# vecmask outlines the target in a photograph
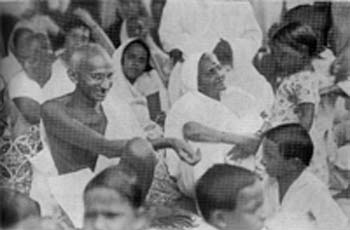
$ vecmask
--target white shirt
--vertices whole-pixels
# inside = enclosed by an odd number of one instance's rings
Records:
[[[26,71],[21,71],[13,77],[10,82],[8,88],[9,86],[9,93],[10,99],[18,98],[20,97],[24,97],[29,98],[36,101],[40,104],[41,104],[43,100],[41,88],[39,84],[35,81],[28,77],[28,75],[24,72]]]
[[[309,172],[307,169],[297,178],[289,188],[281,203],[279,203],[278,185],[275,183],[270,183],[266,191],[266,197],[267,201],[265,205],[269,205],[270,217],[272,217],[278,213],[293,213],[307,216],[315,221],[318,230],[342,230],[349,229],[349,221],[348,219],[335,201],[331,196],[329,191],[325,185],[315,176]]]
[[[52,67],[52,73],[50,78],[43,88],[43,92],[44,100],[48,100],[62,96],[69,93],[73,92],[75,88],[75,84],[73,82],[69,77],[67,73],[67,68],[63,62],[59,57],[53,64]]]
[[[0,73],[4,78],[4,79],[7,84],[10,82],[11,78],[22,70],[23,70],[22,66],[18,61],[14,55],[10,52],[9,51],[9,55],[4,58],[0,60]]]
[[[40,87],[38,83],[28,77],[23,70],[16,75],[12,78],[8,86],[9,92],[9,96],[11,100],[22,97],[31,99],[41,104],[43,100],[42,99],[42,92]],[[14,110],[15,112],[13,117],[14,121],[13,128],[12,132],[14,137],[17,137],[22,134],[26,133],[31,126],[26,120],[14,104]]]

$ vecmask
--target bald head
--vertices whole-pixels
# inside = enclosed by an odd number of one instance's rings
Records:
[[[106,51],[100,45],[92,43],[88,44],[84,45],[77,48],[73,51],[69,62],[70,68],[73,72],[85,73],[89,73],[96,70],[96,69],[104,71],[105,70],[113,70],[112,60]]]

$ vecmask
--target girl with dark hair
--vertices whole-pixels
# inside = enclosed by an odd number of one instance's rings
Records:
[[[332,136],[332,127],[333,120],[332,116],[334,109],[335,99],[342,93],[341,86],[334,85],[334,78],[329,70],[331,63],[328,63],[328,72],[325,67],[327,60],[324,60],[321,54],[324,50],[323,46],[319,45],[317,37],[309,25],[293,21],[291,22],[285,22],[271,29],[269,42],[270,50],[270,57],[275,69],[274,74],[269,76],[269,80],[275,92],[275,102],[269,115],[268,119],[267,127],[276,126],[282,124],[295,122],[300,124],[309,131],[315,145],[314,155],[310,165],[311,171],[328,185],[329,179],[328,159],[334,150],[335,145]]]
[[[151,52],[149,47],[145,42],[140,39],[132,39],[127,42],[117,49],[113,56],[114,62],[116,66],[116,78],[111,91],[113,97],[121,98],[129,103],[133,109],[139,121],[144,128],[152,124],[151,120],[162,125],[164,118],[164,114],[168,109],[168,100],[167,91],[157,72],[151,66]]]
[[[268,119],[270,126],[274,126],[285,123],[299,123],[309,131],[313,122],[315,110],[315,106],[318,102],[319,95],[318,90],[317,79],[311,63],[313,59],[317,54],[317,38],[309,26],[296,22],[286,24],[282,25],[272,33],[269,43],[271,56],[274,61],[276,69],[276,75],[269,80],[275,92],[275,101]]]

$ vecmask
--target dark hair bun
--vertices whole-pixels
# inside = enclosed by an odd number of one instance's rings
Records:
[[[283,23],[279,25],[275,25],[273,30],[270,35],[272,43],[276,42],[287,45],[299,52],[310,57],[314,57],[319,53],[318,42],[316,35],[310,26],[303,24],[299,22],[291,22],[287,23]]]

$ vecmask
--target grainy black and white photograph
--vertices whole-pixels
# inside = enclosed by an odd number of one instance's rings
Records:
[[[0,230],[350,230],[350,0],[0,0]]]

